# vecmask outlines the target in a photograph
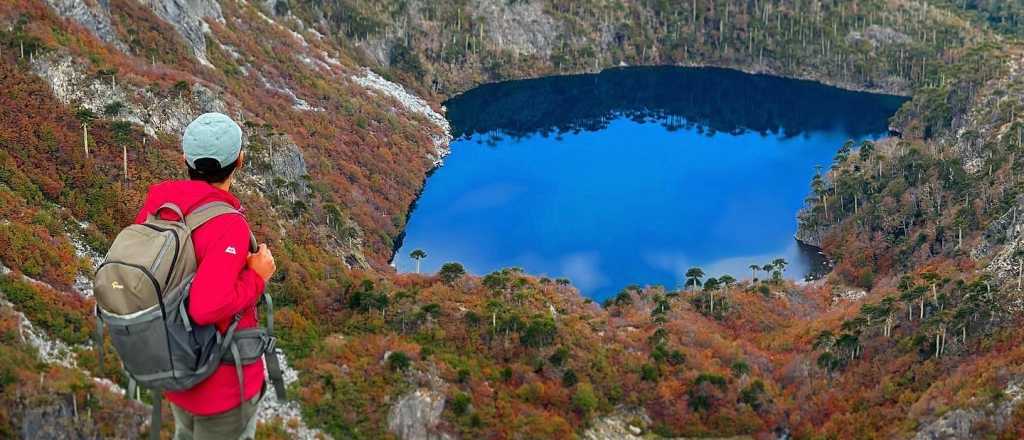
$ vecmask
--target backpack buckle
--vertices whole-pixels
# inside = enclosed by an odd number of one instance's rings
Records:
[[[276,350],[277,336],[267,336],[267,341],[264,353],[276,354]]]

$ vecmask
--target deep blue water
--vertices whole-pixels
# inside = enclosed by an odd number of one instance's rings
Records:
[[[887,120],[904,100],[896,97],[849,92],[816,84],[718,69],[630,68],[589,75],[546,78],[482,86],[446,102],[457,138],[444,165],[430,177],[408,223],[404,241],[394,261],[400,271],[414,271],[415,263],[407,256],[412,249],[424,249],[429,255],[421,264],[424,272],[434,272],[445,262],[458,261],[476,275],[515,265],[533,274],[569,278],[586,296],[601,300],[630,284],[681,287],[686,269],[701,266],[710,277],[728,273],[740,279],[751,277],[748,267],[782,257],[790,261],[787,277],[803,277],[821,264],[817,254],[795,243],[796,213],[802,205],[817,165],[827,166],[846,139],[874,139],[887,133]]]

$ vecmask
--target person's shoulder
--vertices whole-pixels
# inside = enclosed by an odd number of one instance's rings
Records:
[[[221,214],[209,220],[199,228],[201,229],[209,226],[212,229],[221,230],[226,233],[240,233],[248,235],[249,231],[249,225],[244,215],[239,212]]]

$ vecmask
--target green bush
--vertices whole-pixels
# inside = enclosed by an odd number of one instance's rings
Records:
[[[401,351],[395,351],[388,356],[387,361],[389,368],[393,371],[403,371],[407,369],[411,366],[411,360],[409,356],[405,353]]]
[[[572,397],[572,403],[574,408],[583,415],[586,416],[590,414],[597,409],[599,402],[592,386],[588,383],[581,383],[576,386],[576,390]]]
[[[471,403],[471,398],[467,394],[459,392],[454,397],[451,401],[451,408],[454,414],[461,416],[467,414],[469,411]]]
[[[660,373],[656,365],[650,364],[644,364],[641,368],[641,376],[642,380],[652,382],[657,382],[660,377]]]
[[[562,385],[567,388],[575,386],[578,382],[578,378],[576,374],[573,370],[567,370],[563,373],[562,380]]]

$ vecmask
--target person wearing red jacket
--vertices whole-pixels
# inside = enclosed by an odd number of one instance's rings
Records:
[[[192,320],[199,325],[214,324],[223,334],[237,313],[241,318],[238,325],[239,330],[256,327],[258,323],[256,307],[268,281],[276,269],[274,259],[266,244],[260,244],[257,254],[249,254],[250,228],[242,215],[222,215],[207,222],[191,233],[198,267],[191,286],[188,312]],[[180,207],[185,215],[208,202],[223,201],[243,213],[239,199],[229,192],[235,175],[244,162],[244,153],[241,149],[241,128],[227,116],[217,113],[208,113],[198,117],[185,130],[182,143],[189,179],[159,183],[150,187],[144,204],[134,223],[142,223],[164,203],[171,202]],[[165,392],[175,416],[175,440],[236,439],[250,439],[254,437],[256,422],[255,414],[264,390],[264,364],[262,359],[243,368],[245,402],[239,401],[240,385],[233,365],[221,365],[213,375],[190,390]],[[160,217],[170,220],[177,216],[164,209]]]

